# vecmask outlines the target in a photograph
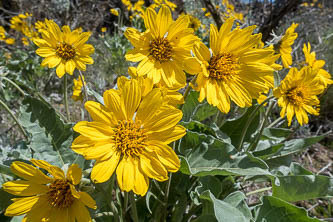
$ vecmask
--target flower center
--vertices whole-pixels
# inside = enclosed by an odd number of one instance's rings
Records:
[[[75,55],[76,53],[74,48],[70,45],[66,43],[63,42],[58,44],[56,50],[56,54],[63,59],[67,60],[72,59]]]
[[[288,91],[287,91],[286,95],[288,99],[289,102],[295,105],[302,105],[303,103],[304,97],[305,97],[303,92],[301,88],[297,87],[293,89],[292,89]]]
[[[152,41],[150,45],[150,53],[154,58],[156,60],[160,62],[161,63],[169,61],[171,59],[171,55],[172,47],[168,40],[164,38],[157,38]]]
[[[117,149],[123,153],[123,155],[130,156],[139,156],[143,151],[145,147],[145,142],[147,138],[147,136],[144,131],[143,129],[140,121],[134,123],[133,120],[124,120],[118,122],[118,125],[116,129],[114,129],[115,134],[113,138],[115,142],[116,146]]]
[[[222,53],[211,57],[208,68],[210,78],[214,78],[220,80],[224,80],[231,79],[237,72],[239,66],[238,59],[233,54],[229,53]]]
[[[72,195],[69,182],[64,180],[56,180],[48,186],[49,190],[47,194],[50,202],[53,207],[62,208],[66,208],[70,206],[73,203],[74,199],[73,195]]]

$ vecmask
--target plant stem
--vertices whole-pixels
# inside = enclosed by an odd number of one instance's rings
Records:
[[[250,145],[247,150],[247,151],[251,151],[256,148],[256,147],[259,142],[261,136],[264,129],[264,127],[268,118],[268,116],[270,113],[272,109],[276,103],[277,102],[271,102],[267,110],[266,111],[264,118],[262,121],[261,125],[260,126],[259,132],[255,139],[255,142]]]
[[[278,118],[270,124],[267,128],[272,128],[273,127],[282,120],[285,118],[280,117]]]
[[[88,100],[87,87],[83,78],[83,75],[80,69],[79,71],[78,69],[80,77],[82,82],[84,94],[85,100],[86,103]]]
[[[0,77],[3,79],[7,81],[11,84],[24,96],[25,96],[25,92],[14,82],[13,81],[6,77]]]
[[[164,208],[163,212],[164,220],[165,222],[167,217],[167,212],[168,200],[170,188],[172,176],[172,173],[169,173],[169,179],[165,190],[164,203]]]
[[[125,221],[126,214],[127,210],[128,200],[128,192],[124,192],[124,198],[123,207],[122,218],[123,220],[121,221]]]
[[[251,123],[255,117],[256,112],[267,102],[271,99],[275,97],[274,96],[270,96],[268,97],[260,104],[253,110],[248,119],[244,128],[243,129],[241,136],[240,142],[238,147],[237,150],[240,151],[241,151],[247,131]]]
[[[130,204],[131,202],[131,207],[132,211],[133,219],[134,222],[138,222],[138,220],[139,222],[138,217],[137,211],[136,204],[134,196],[134,194],[135,193],[131,192],[129,194]]]
[[[67,74],[65,74],[64,77],[64,100],[66,112],[67,120],[70,121],[70,116],[68,104],[67,91]]]
[[[195,75],[188,85],[187,86],[187,87],[183,95],[184,103],[179,106],[180,111],[181,110],[189,93],[191,88],[190,84],[194,84],[197,78],[197,75]]]
[[[18,126],[21,132],[27,141],[29,139],[21,124],[19,122],[15,115],[13,113],[5,103],[1,100],[0,99],[0,103],[4,108],[10,115],[16,123]]]
[[[263,188],[249,192],[245,194],[246,196],[253,195],[254,194],[263,192],[268,191],[272,189],[272,187],[266,187],[264,188]]]

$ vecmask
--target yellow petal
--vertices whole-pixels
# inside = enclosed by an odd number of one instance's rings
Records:
[[[54,56],[49,56],[44,59],[41,64],[43,66],[49,65],[48,66],[49,68],[53,68],[57,66],[61,61],[61,58],[56,55],[52,55]]]
[[[159,34],[159,37],[163,37],[166,33],[169,27],[173,20],[172,19],[171,11],[170,10],[168,6],[164,5],[163,4],[159,11],[156,18],[156,26],[158,29],[157,33]]]
[[[66,60],[65,68],[67,73],[71,75],[73,75],[73,74],[75,67],[75,62],[71,59],[67,61]]]
[[[117,124],[117,120],[111,111],[101,104],[93,101],[88,101],[85,103],[85,107],[86,109],[89,113],[93,120],[94,121],[101,122],[108,125],[113,126]]]
[[[155,152],[160,162],[163,164],[167,171],[172,172],[177,172],[179,169],[180,165],[180,161],[178,157],[172,148],[165,144],[159,141],[149,141],[149,147],[151,147]]]
[[[92,222],[91,217],[88,210],[85,206],[81,201],[75,201],[73,204],[71,211],[72,212],[74,213],[76,220],[76,221],[81,222]]]
[[[104,92],[103,97],[106,108],[113,112],[113,113],[117,120],[125,120],[126,118],[126,116],[124,108],[121,104],[120,100],[119,91],[118,91],[114,89],[111,89]]]
[[[97,160],[92,170],[91,174],[91,178],[94,182],[95,183],[102,183],[108,180],[112,175],[114,171],[118,164],[120,158],[120,154],[119,152],[115,152],[112,156],[112,157],[107,160],[103,161],[99,161]]]
[[[154,89],[149,93],[144,98],[140,104],[136,115],[136,119],[141,120],[144,125],[146,119],[150,119],[150,117],[154,115],[161,106],[164,101],[163,99],[161,90],[156,88],[157,89]]]
[[[139,166],[139,163],[136,159],[135,164],[135,181],[133,189],[134,193],[138,195],[144,196],[147,192],[149,185],[149,180],[147,176],[142,172]]]
[[[95,122],[79,121],[73,128],[73,130],[79,133],[84,136],[92,139],[93,140],[105,140],[111,137],[113,133],[113,132],[112,128],[105,124],[99,122]]]
[[[37,54],[42,57],[47,57],[51,56],[56,55],[56,53],[54,49],[49,47],[41,47],[42,48],[38,48],[36,51]]]
[[[38,169],[26,163],[18,161],[16,161],[11,164],[11,171],[18,176],[35,183],[42,184],[47,184],[53,181],[52,180],[51,178],[47,176]]]
[[[67,180],[71,181],[72,183],[72,184],[76,185],[80,183],[82,175],[82,170],[77,164],[73,164],[68,168],[67,175]]]
[[[34,196],[30,197],[18,198],[11,199],[15,202],[9,206],[8,207],[6,210],[5,215],[8,216],[16,216],[20,215],[25,214],[29,211],[30,211],[32,207],[36,204],[39,199],[39,196]]]
[[[144,152],[140,157],[140,166],[142,170],[145,174],[151,178],[155,179],[159,181],[164,181],[168,179],[168,175],[167,171],[163,165],[162,165],[157,156],[155,153],[148,153]]]
[[[155,23],[157,15],[156,14],[155,10],[148,8],[145,13],[144,16],[144,22],[146,29],[150,29],[149,30],[156,39],[158,37],[157,28]]]
[[[121,104],[125,107],[126,115],[126,116],[128,120],[132,119],[134,114],[136,111],[140,103],[141,99],[141,90],[137,81],[138,80],[132,79],[131,80],[131,81],[126,82],[124,86],[120,90],[122,95],[120,99],[121,100]]]
[[[79,192],[80,196],[80,201],[81,201],[87,206],[90,208],[95,209],[97,208],[96,203],[96,202],[88,193],[84,192]]]
[[[59,78],[61,78],[65,73],[65,66],[63,62],[60,62],[56,69],[56,73]]]
[[[145,129],[152,132],[158,132],[166,130],[173,127],[181,120],[182,116],[182,111],[175,108],[171,106],[163,106],[158,112],[158,113],[153,116],[150,121],[145,123]]]
[[[135,167],[133,158],[130,155],[128,158],[124,157],[120,162],[118,166],[116,171],[117,179],[118,184],[120,189],[124,191],[128,192],[133,189],[135,180]]]
[[[167,130],[159,132],[154,132],[150,134],[149,135],[149,140],[156,140],[164,142],[166,144],[170,144],[170,143],[179,139],[183,137],[186,133],[186,128],[182,127],[184,126],[177,125],[177,126],[171,128]]]
[[[7,182],[2,185],[4,190],[5,191],[14,195],[23,196],[29,196],[41,194],[48,192],[48,187],[45,185],[43,185],[35,183],[28,181],[19,180],[17,181],[13,181]]]

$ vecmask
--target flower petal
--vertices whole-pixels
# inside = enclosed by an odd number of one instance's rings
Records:
[[[51,178],[47,176],[38,169],[26,163],[18,161],[16,161],[11,164],[11,171],[18,176],[35,183],[40,184],[47,184],[53,181],[52,180]]]
[[[39,199],[39,196],[33,196],[31,197],[17,198],[11,199],[15,202],[11,204],[11,205],[7,207],[5,214],[7,216],[16,216],[20,215],[25,214],[30,211],[32,207],[36,204]]]
[[[67,180],[71,181],[72,183],[72,184],[76,185],[80,183],[82,175],[82,169],[77,165],[79,164],[73,164],[68,168],[67,175]]]
[[[48,187],[45,185],[43,185],[35,183],[28,181],[19,180],[17,181],[13,181],[7,182],[2,185],[4,191],[5,191],[14,195],[23,196],[29,196],[41,194],[48,192]]]
[[[108,180],[112,175],[114,171],[118,164],[120,158],[120,154],[119,152],[115,152],[112,156],[112,157],[107,160],[103,161],[101,161],[97,160],[92,170],[91,174],[91,178],[94,183],[102,183]]]

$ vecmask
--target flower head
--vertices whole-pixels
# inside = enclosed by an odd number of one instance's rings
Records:
[[[31,161],[36,167],[26,163],[18,161],[13,162],[11,166],[12,172],[25,180],[10,181],[3,184],[4,191],[22,197],[12,199],[14,202],[6,209],[5,216],[14,216],[26,214],[25,219],[27,221],[74,221],[76,217],[77,222],[86,221],[91,221],[90,214],[86,207],[96,209],[96,204],[89,194],[77,190],[76,186],[81,182],[82,171],[77,164],[73,164],[68,168],[67,175],[58,167],[52,165],[45,161],[32,159]],[[39,168],[46,170],[50,175],[45,175]]]
[[[37,21],[35,24],[35,28],[38,32],[42,32],[42,30],[47,30],[47,26],[46,26],[45,22],[41,21]]]
[[[63,26],[61,31],[57,24],[54,21],[45,19],[45,23],[48,29],[44,30],[40,30],[43,38],[36,38],[32,41],[39,47],[36,51],[37,54],[42,57],[45,57],[41,65],[44,66],[48,65],[49,69],[50,68],[58,67],[56,69],[56,73],[60,79],[65,73],[72,75],[75,69],[76,68],[85,72],[86,68],[86,64],[93,64],[93,60],[90,56],[94,51],[94,47],[89,44],[85,44],[90,37],[91,33],[87,32],[82,32],[78,29],[71,31],[69,26]]]
[[[116,170],[117,181],[121,189],[125,191],[129,191],[133,190],[137,195],[145,195],[149,185],[149,177],[160,181],[164,181],[168,179],[168,172],[177,172],[180,166],[180,162],[173,149],[167,145],[185,135],[185,128],[176,124],[182,119],[182,112],[174,107],[165,103],[163,94],[159,88],[151,90],[148,94],[143,97],[141,91],[143,86],[140,85],[138,80],[134,79],[127,81],[125,77],[120,77],[117,83],[119,90],[111,89],[104,92],[104,105],[91,101],[85,102],[85,107],[90,114],[93,120],[92,122],[82,121],[76,124],[73,129],[80,134],[73,142],[72,149],[76,152],[82,155],[87,159],[95,159],[96,161],[91,173],[91,179],[98,184],[107,181]]]
[[[200,20],[194,16],[189,14],[185,15],[186,14],[182,14],[181,13],[180,18],[184,16],[188,16],[189,20],[189,22],[188,27],[194,29],[192,30],[196,31],[200,28],[201,24]]]
[[[280,115],[282,117],[287,116],[288,121],[288,125],[290,125],[293,117],[295,115],[300,125],[308,123],[308,118],[307,113],[314,115],[319,115],[319,101],[317,95],[322,93],[324,89],[323,85],[320,83],[316,77],[316,73],[311,67],[307,66],[298,71],[297,68],[291,68],[289,72],[285,78],[281,83],[279,87],[274,90],[274,95],[278,100],[278,104],[282,109]]]
[[[120,15],[119,14],[118,10],[114,9],[110,9],[111,14],[115,15],[116,16]]]
[[[193,29],[188,28],[189,18],[185,16],[174,21],[172,19],[171,12],[167,6],[163,5],[157,14],[153,9],[149,8],[146,11],[144,17],[144,22],[147,30],[143,33],[133,28],[128,28],[125,33],[125,35],[135,48],[129,51],[125,56],[127,60],[134,62],[140,62],[137,68],[138,75],[141,76],[147,75],[148,78],[152,79],[154,84],[159,83],[161,80],[166,86],[171,87],[176,84],[186,84],[186,76],[183,70],[184,68],[183,63],[185,58],[191,57],[190,51],[194,42],[198,38],[193,35]]]
[[[163,95],[165,95],[165,101],[169,104],[175,106],[179,105],[184,103],[184,99],[182,94],[177,91],[184,87],[182,86],[184,85],[175,85],[171,88],[167,87],[164,85],[160,83],[156,84],[153,84],[152,80],[148,78],[140,77],[138,76],[136,67],[129,67],[128,70],[129,75],[133,78],[138,80],[140,85],[144,87],[141,87],[142,98],[143,97],[150,93],[154,88],[160,88],[162,91]],[[123,81],[126,78],[122,78]],[[125,80],[129,81],[128,79]]]
[[[83,84],[82,83],[81,77],[80,75],[77,80],[75,79],[73,79],[73,84],[74,82],[73,88],[73,92],[72,99],[75,101],[81,101],[83,100],[82,91]],[[83,78],[82,78],[85,83],[84,79],[84,77],[84,76],[82,76]]]
[[[323,68],[325,64],[325,61],[323,60],[316,60],[316,54],[315,52],[311,52],[311,46],[309,42],[307,47],[305,43],[303,49],[303,50],[305,57],[305,61],[310,67],[316,71],[317,71],[317,78],[319,79],[320,83],[324,85],[325,89],[329,84],[333,84],[333,82],[331,79],[331,75],[325,70]]]
[[[293,23],[286,31],[285,33],[279,42],[275,45],[274,46],[274,50],[281,55],[281,59],[284,67],[288,69],[291,64],[292,66],[292,54],[291,56],[292,51],[292,47],[291,47],[293,44],[298,35],[295,31],[298,25]]]
[[[211,25],[210,36],[210,50],[203,43],[198,41],[195,45],[193,50],[196,57],[189,58],[191,67],[188,67],[191,73],[199,73],[194,88],[200,92],[199,101],[201,102],[206,98],[208,103],[219,108],[221,112],[229,113],[231,100],[241,107],[252,106],[252,98],[258,98],[261,92],[265,91],[271,86],[271,82],[273,78],[273,71],[279,67],[274,62],[280,57],[274,54],[274,50],[260,48],[261,34],[251,35],[256,26],[251,26],[243,29],[237,28],[231,31],[235,19],[228,19],[221,27],[219,32],[214,25]]]

